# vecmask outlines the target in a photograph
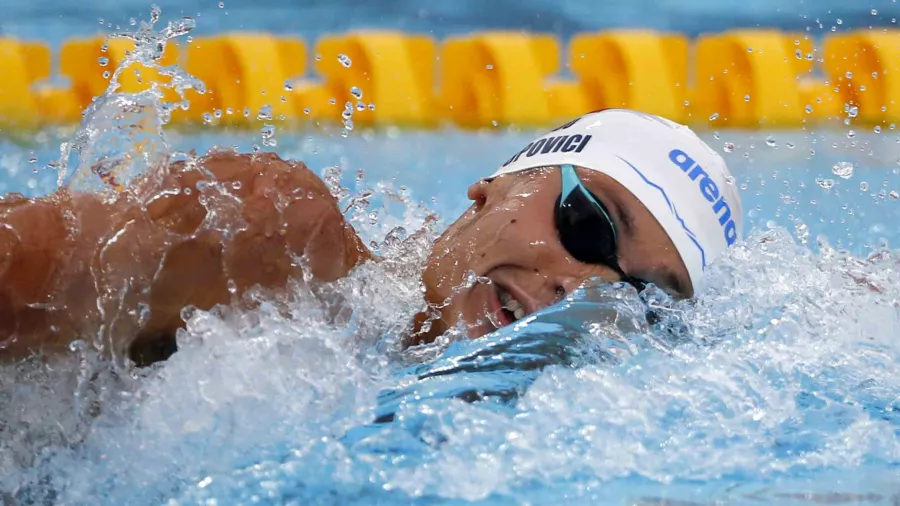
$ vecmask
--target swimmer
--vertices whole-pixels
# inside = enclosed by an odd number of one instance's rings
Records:
[[[62,352],[73,339],[100,340],[108,350],[144,366],[175,353],[175,333],[184,323],[180,313],[186,305],[204,309],[231,302],[252,287],[283,291],[291,279],[303,279],[299,258],[304,257],[313,283],[337,280],[365,261],[377,261],[345,219],[325,184],[301,163],[281,160],[277,155],[213,152],[195,161],[172,163],[161,177],[136,181],[109,203],[92,194],[74,194],[63,189],[43,198],[5,197],[0,204],[0,358],[13,361],[33,354]],[[422,277],[428,304],[449,303],[435,320],[419,314],[411,324],[409,344],[427,343],[462,322],[471,338],[479,337],[555,303],[590,277],[626,282],[640,288],[651,282],[677,297],[691,297],[700,289],[704,270],[742,235],[742,203],[724,160],[688,128],[659,117],[619,108],[586,114],[534,140],[506,161],[494,174],[468,187],[471,206],[435,242]],[[469,272],[491,279],[454,294]],[[229,193],[217,192],[211,182],[227,186]]]

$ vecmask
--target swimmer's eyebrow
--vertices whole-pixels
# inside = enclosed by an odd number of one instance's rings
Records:
[[[629,235],[633,234],[633,218],[630,213],[622,202],[614,198],[613,204],[620,219],[622,226],[624,232]]]

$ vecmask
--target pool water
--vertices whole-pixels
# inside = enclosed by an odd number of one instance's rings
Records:
[[[348,218],[385,261],[364,266],[324,289],[343,300],[339,319],[328,318],[319,300],[300,288],[250,311],[231,308],[185,312],[187,330],[179,335],[179,351],[166,362],[143,370],[122,369],[100,360],[85,343],[74,343],[70,357],[0,367],[0,503],[17,504],[601,504],[897,504],[900,500],[899,251],[895,249],[900,219],[899,133],[886,127],[880,134],[853,126],[821,131],[701,132],[731,165],[747,212],[743,241],[709,269],[707,286],[693,301],[677,301],[652,288],[640,294],[627,287],[591,281],[558,304],[484,338],[468,342],[454,329],[432,345],[403,350],[399,340],[412,316],[422,308],[419,275],[432,238],[466,207],[465,186],[489,173],[537,133],[517,130],[354,131],[345,139],[336,131],[276,132],[277,147],[262,147],[305,162],[318,173],[340,174]],[[0,141],[3,190],[38,195],[54,190],[58,173],[47,168],[73,132],[44,132],[26,145]],[[172,151],[231,145],[246,152],[262,145],[259,132],[210,130],[191,133],[168,131],[164,140]],[[424,226],[432,212],[442,217],[435,226]],[[353,198],[372,191],[368,204]]]

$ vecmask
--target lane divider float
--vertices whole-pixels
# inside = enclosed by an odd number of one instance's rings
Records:
[[[584,112],[611,107],[628,107],[662,115],[687,124],[712,128],[796,127],[812,123],[848,121],[880,125],[900,120],[900,30],[874,30],[827,34],[817,46],[808,34],[765,29],[734,30],[702,35],[693,40],[681,34],[639,29],[624,29],[576,34],[565,46],[552,35],[520,32],[488,31],[436,40],[428,36],[392,31],[360,31],[322,36],[309,50],[304,39],[261,33],[234,32],[196,38],[180,45],[169,43],[162,64],[178,64],[207,84],[207,93],[188,92],[191,108],[173,113],[173,123],[245,126],[277,121],[300,124],[330,122],[371,126],[390,125],[429,127],[450,123],[466,128],[549,125]],[[134,46],[129,40],[95,37],[67,40],[59,49],[59,69],[51,68],[52,50],[44,43],[0,37],[0,126],[26,128],[78,122],[84,108],[107,88],[109,76]],[[119,78],[123,91],[136,92],[167,78],[148,68],[127,69]],[[174,92],[164,98],[175,101]]]

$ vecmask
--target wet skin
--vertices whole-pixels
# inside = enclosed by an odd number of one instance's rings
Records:
[[[161,180],[137,181],[114,202],[105,203],[93,195],[73,195],[65,191],[34,200],[8,195],[0,205],[0,359],[17,359],[35,353],[63,352],[70,341],[79,337],[119,356],[128,353],[139,364],[155,362],[174,352],[174,334],[183,324],[181,309],[189,305],[204,309],[236,300],[254,285],[277,290],[285,288],[289,278],[303,279],[298,257],[304,256],[312,278],[328,282],[346,275],[355,265],[371,257],[341,213],[324,183],[301,163],[283,161],[274,154],[244,155],[222,153],[200,158],[196,168],[174,163]],[[213,189],[198,190],[202,182],[218,181],[232,197]]]
[[[138,181],[109,204],[92,195],[73,195],[63,191],[36,200],[7,195],[0,204],[0,359],[19,359],[34,353],[62,353],[72,339],[82,338],[117,356],[129,355],[139,365],[155,362],[174,352],[174,334],[183,324],[181,309],[189,305],[202,309],[237,301],[250,287],[283,290],[290,279],[302,279],[301,263],[305,263],[314,282],[341,278],[360,263],[373,258],[345,219],[322,181],[301,163],[282,160],[273,154],[246,155],[224,152],[203,157],[194,165],[172,164],[163,178]],[[560,192],[559,169],[539,169],[472,184],[467,194],[474,204],[436,241],[423,276],[427,303],[449,303],[440,309],[441,317],[426,326],[424,314],[418,316],[409,343],[426,342],[463,321],[470,337],[478,337],[512,321],[511,313],[499,310],[498,285],[510,293],[530,313],[554,302],[592,275],[615,281],[618,276],[608,267],[579,263],[560,244],[553,220],[553,205]],[[583,181],[610,209],[620,234],[619,262],[625,273],[656,283],[682,295],[691,296],[688,273],[664,231],[639,201],[612,179],[596,172],[578,169]],[[470,270],[493,281],[454,292]],[[200,182],[217,182],[239,201],[214,189],[197,190]]]
[[[423,277],[426,288],[426,300],[439,305],[449,297],[450,303],[441,310],[441,318],[431,323],[431,329],[421,325],[428,320],[421,315],[417,320],[420,332],[413,340],[426,343],[461,321],[467,324],[469,337],[478,337],[513,322],[509,313],[499,309],[498,285],[523,304],[526,315],[555,303],[590,277],[598,276],[608,281],[619,281],[619,275],[607,266],[586,264],[575,260],[565,249],[559,240],[554,221],[554,205],[561,192],[561,180],[558,168],[544,168],[501,176],[491,181],[481,181],[469,187],[468,196],[474,203],[436,242]],[[587,187],[610,211],[619,235],[618,262],[624,273],[655,284],[675,295],[693,296],[688,271],[669,237],[643,204],[617,182],[604,174],[580,168],[576,172]],[[469,271],[491,280],[491,284],[479,283],[454,295],[454,288],[463,284]]]

